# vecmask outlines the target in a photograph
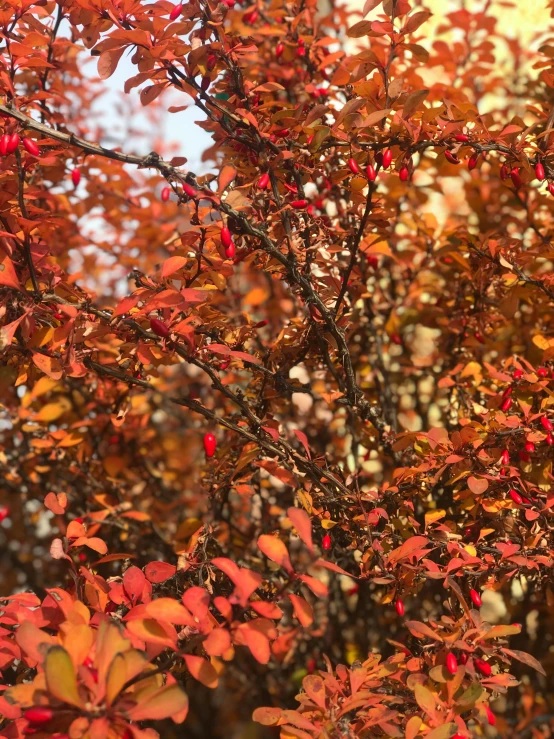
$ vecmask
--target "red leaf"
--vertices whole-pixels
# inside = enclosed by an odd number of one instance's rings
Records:
[[[162,561],[155,561],[147,564],[144,571],[147,579],[152,583],[156,584],[164,582],[173,576],[176,572],[176,566]]]
[[[127,594],[133,603],[139,600],[142,594],[144,586],[146,582],[146,578],[142,570],[135,566],[130,566],[123,575],[123,586]]]

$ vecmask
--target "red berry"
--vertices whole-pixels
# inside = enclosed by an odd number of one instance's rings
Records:
[[[399,173],[399,177],[401,181],[406,182],[409,178],[409,172],[408,167],[404,166],[400,169]]]
[[[296,50],[296,56],[299,57],[305,57],[307,52],[306,53],[306,48],[303,46],[299,46]]]
[[[185,182],[184,184],[183,182],[183,190],[186,195],[191,198],[195,197],[197,193],[196,189],[192,186]]]
[[[370,182],[374,182],[376,178],[377,174],[375,169],[373,165],[369,164],[366,168],[366,173],[367,177]]]
[[[258,188],[263,189],[267,189],[270,183],[270,178],[269,173],[265,173],[259,179],[257,184]]]
[[[19,147],[20,138],[18,134],[14,132],[9,138],[7,146],[7,153],[10,154],[14,152]]]
[[[456,657],[454,653],[450,652],[447,656],[446,661],[446,667],[448,671],[451,675],[456,675],[458,667],[458,662]]]
[[[23,145],[27,152],[33,156],[37,157],[40,156],[40,151],[35,141],[29,138],[25,137],[23,140]]]
[[[255,7],[253,10],[249,11],[243,15],[243,22],[249,25],[253,25],[256,21],[258,19],[258,15],[259,15],[258,11]]]
[[[470,140],[469,136],[465,134],[458,134],[454,137],[457,142],[463,142],[461,143],[469,142]]]
[[[308,201],[304,199],[299,199],[301,200],[296,200],[291,202],[291,206],[295,209],[304,209],[307,205]]]
[[[359,168],[358,164],[354,158],[350,158],[348,161],[348,166],[352,173],[354,174],[358,174],[359,172]]]
[[[396,345],[400,345],[402,344],[402,340],[401,336],[397,333],[394,333],[390,335],[390,341]]]
[[[535,444],[532,442],[529,441],[525,443],[524,447],[525,451],[530,452],[536,451],[535,450]]]
[[[217,444],[215,436],[211,433],[206,433],[203,438],[203,443],[205,451],[206,456],[209,458],[213,457],[215,453]]]
[[[521,505],[523,502],[522,496],[514,489],[510,489],[509,492],[510,497],[514,503],[518,504],[516,505]]]
[[[330,550],[331,546],[331,538],[329,534],[327,534],[323,537],[322,542],[322,547],[325,551]]]
[[[479,156],[478,153],[474,153],[468,160],[468,170],[471,171],[477,166]]]
[[[502,453],[501,458],[500,456],[500,461],[502,465],[508,465],[510,462],[510,456],[509,452],[506,448]]]
[[[548,445],[550,446],[554,444],[554,438],[550,432],[547,435],[545,440],[547,444]]]
[[[480,673],[486,677],[489,677],[492,673],[492,668],[490,664],[479,658],[475,658],[474,663],[476,668]]]
[[[503,164],[500,169],[500,176],[502,181],[505,181],[509,176],[509,171],[507,165]]]
[[[281,57],[284,51],[284,44],[281,42],[279,42],[276,47],[275,52],[277,58]]]
[[[164,203],[168,201],[170,197],[171,189],[168,187],[164,187],[162,190],[161,195],[161,199]]]
[[[399,616],[403,616],[405,612],[405,607],[404,603],[401,599],[397,599],[395,603],[395,607],[396,611]]]
[[[79,184],[81,179],[81,173],[79,168],[74,168],[71,173],[71,178],[74,185],[76,188]]]
[[[313,134],[307,137],[306,142],[308,146],[313,142],[314,136]]]
[[[519,169],[515,166],[510,172],[510,177],[514,186],[516,190],[520,188],[522,185],[522,181],[519,173]]]
[[[514,371],[513,375],[514,379],[520,379],[523,375],[524,374],[523,370],[519,369],[518,369]]]
[[[8,144],[10,137],[8,134],[3,134],[1,138],[0,139],[0,155],[2,156],[6,156],[8,152],[7,151]]]
[[[503,392],[502,397],[504,398],[510,396],[512,396],[511,395],[513,391],[513,388],[510,384]]]
[[[232,236],[230,231],[228,227],[224,225],[221,229],[221,241],[224,247],[225,248],[229,248],[233,242]]]
[[[494,726],[496,723],[496,717],[488,705],[486,706],[485,707],[485,711],[489,725]]]
[[[225,254],[227,258],[232,258],[234,257],[236,252],[235,245],[232,241],[231,244],[226,248],[225,249]]]
[[[466,652],[462,652],[461,651],[459,660],[462,665],[464,665],[467,663],[468,659],[468,655]]]
[[[550,419],[545,416],[542,416],[540,420],[541,424],[546,431],[552,431],[554,427]]]
[[[223,0],[224,4],[229,8],[233,8],[235,4],[235,0]]]
[[[43,724],[49,722],[53,717],[54,713],[52,709],[46,706],[36,706],[26,710],[24,713],[24,718],[31,723],[36,724]]]
[[[153,332],[162,338],[168,338],[170,334],[169,328],[160,320],[156,318],[152,318],[150,321],[150,326]]]
[[[482,605],[482,600],[480,595],[475,589],[471,589],[469,593],[471,599],[473,603],[476,607],[481,607]]]
[[[500,406],[500,409],[505,412],[509,410],[512,404],[512,398],[508,397],[506,397],[502,402]]]
[[[382,158],[382,166],[384,169],[388,169],[392,161],[393,155],[392,150],[388,149],[383,153]]]
[[[535,173],[536,177],[539,181],[543,181],[545,178],[545,172],[543,164],[541,162],[537,162],[535,166]]]
[[[0,523],[10,516],[10,508],[6,506],[2,506],[1,508],[0,506]]]
[[[373,268],[374,269],[378,269],[379,265],[379,258],[375,255],[369,255],[367,259],[369,266]]]
[[[274,135],[280,138],[283,138],[289,135],[289,131],[290,132],[288,128],[283,128],[285,129],[278,129],[278,130],[274,132]]]
[[[448,150],[447,149],[444,153],[446,159],[451,163],[456,165],[460,163],[460,160],[458,156],[452,152]]]
[[[537,375],[542,378],[548,377],[549,373],[548,369],[542,367],[537,370]]]
[[[170,13],[169,17],[171,21],[175,20],[181,15],[183,7],[183,4],[179,3],[173,7]]]

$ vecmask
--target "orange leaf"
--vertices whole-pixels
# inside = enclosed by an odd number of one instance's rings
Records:
[[[44,503],[45,507],[52,511],[55,515],[61,515],[65,513],[65,508],[67,505],[67,496],[63,493],[57,495],[53,492],[49,492],[45,498]]]
[[[128,713],[129,719],[133,721],[156,720],[161,720],[172,717],[177,714],[184,714],[179,720],[183,720],[186,715],[188,707],[188,698],[186,694],[176,683],[165,686],[160,690],[142,699],[140,703],[132,708]]]
[[[218,188],[220,192],[226,189],[229,185],[235,178],[237,173],[236,169],[231,165],[224,165],[220,172],[218,180]]]
[[[15,269],[11,260],[7,255],[3,255],[0,261],[0,285],[21,290],[21,285],[16,273]]]
[[[227,629],[218,627],[211,631],[203,643],[203,647],[210,656],[220,656],[226,653],[231,646],[231,640],[230,635]]]
[[[289,594],[289,598],[293,606],[295,616],[305,628],[309,627],[313,622],[313,611],[309,603],[303,598],[293,594]]]
[[[187,258],[180,256],[173,256],[166,260],[163,265],[161,273],[162,279],[176,272],[184,266],[188,262]]]
[[[267,558],[275,562],[285,569],[289,574],[294,572],[286,545],[277,537],[271,535],[263,534],[258,539],[258,547]]]
[[[218,683],[218,675],[211,663],[201,657],[193,655],[182,655],[190,672],[193,677],[207,687],[213,689],[217,687]]]
[[[295,528],[299,537],[306,545],[310,551],[313,551],[312,530],[312,525],[310,517],[303,509],[292,507],[287,509],[287,515]]]

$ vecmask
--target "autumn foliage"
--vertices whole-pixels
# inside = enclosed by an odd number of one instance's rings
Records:
[[[0,0],[0,463],[0,737],[118,738],[231,737],[330,739],[341,737],[545,737],[554,735],[552,667],[554,584],[554,28],[539,29],[532,45],[498,35],[496,21],[509,2],[451,3],[431,34],[429,11],[417,0],[369,0],[352,11],[339,3],[326,12],[314,0],[143,2],[136,0]],[[153,127],[195,105],[200,127],[212,136],[201,173],[188,170],[187,130],[177,144],[136,137],[119,139],[95,104],[123,60],[134,65],[121,97],[136,88]]]

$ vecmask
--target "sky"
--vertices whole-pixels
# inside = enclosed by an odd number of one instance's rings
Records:
[[[148,153],[145,148],[155,148],[156,139],[160,137],[175,144],[175,155],[187,156],[188,162],[186,167],[198,173],[209,171],[209,164],[201,163],[201,153],[210,145],[211,137],[194,123],[204,116],[192,103],[187,110],[174,114],[166,113],[154,129],[150,147],[145,139],[125,138],[126,150],[130,153],[143,154]],[[500,30],[509,37],[520,36],[525,43],[529,42],[539,29],[549,27],[552,23],[549,12],[540,0],[531,0],[527,2],[514,2],[511,8],[505,0],[499,1],[493,0],[492,11],[497,18]],[[99,101],[99,109],[115,127],[122,116],[116,107],[126,80],[136,74],[136,68],[131,62],[129,56],[123,56],[115,74],[103,83],[109,90],[108,94]],[[459,9],[464,5],[469,10],[482,7],[486,0],[424,0],[423,5],[431,10],[434,14],[425,28],[429,35],[433,33],[446,13]],[[152,129],[152,125],[141,109],[137,87],[127,96],[133,110],[133,125],[148,131]],[[96,61],[92,59],[87,68],[91,76],[96,76]],[[349,0],[352,8],[362,8],[365,0]],[[183,95],[177,100],[173,96],[171,104],[182,105],[185,98],[190,102],[189,98]],[[368,18],[378,15],[381,9],[377,8],[369,14]],[[167,97],[160,100],[168,107]]]

